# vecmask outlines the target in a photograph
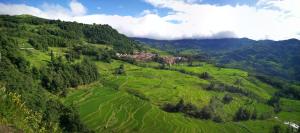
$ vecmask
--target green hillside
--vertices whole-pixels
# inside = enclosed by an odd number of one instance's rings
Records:
[[[137,51],[145,51],[159,54],[159,56],[174,56],[168,52],[149,47],[145,47],[121,34],[107,25],[88,25],[71,22],[66,22],[55,20],[47,20],[25,15],[21,16],[0,16],[0,51],[1,55],[0,62],[0,132],[8,128],[14,131],[37,132],[128,132],[189,133],[193,132],[216,133],[222,132],[253,133],[260,132],[264,133],[275,132],[298,132],[283,122],[300,123],[300,99],[279,95],[280,94],[288,95],[291,91],[289,87],[284,91],[274,84],[258,78],[251,73],[243,70],[231,68],[222,68],[206,61],[182,62],[171,65],[167,65],[158,61],[145,61],[125,60],[117,57],[115,53],[124,53],[131,54]],[[297,83],[289,83],[290,87],[299,88]]]
[[[172,41],[164,40],[156,40],[140,38],[134,38],[135,40],[143,42],[147,45],[151,46],[168,51],[175,54],[182,55],[194,56],[194,58],[198,58],[208,60],[214,62],[219,66],[225,66],[225,67],[242,69],[257,75],[266,75],[287,80],[299,81],[299,64],[300,60],[299,56],[300,46],[300,41],[296,39],[291,39],[278,41],[266,40],[258,40],[258,41],[245,38],[236,38],[214,39],[193,39],[171,40]]]

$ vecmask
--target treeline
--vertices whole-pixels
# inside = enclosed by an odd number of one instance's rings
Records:
[[[288,81],[272,77],[268,76],[266,76],[261,74],[259,75],[255,75],[255,77],[261,81],[266,83],[278,89],[278,90],[275,94],[275,96],[278,96],[293,99],[300,100],[300,88],[299,82],[297,87],[297,81],[296,84]]]
[[[236,85],[237,86],[231,85],[226,85],[226,84],[215,81],[211,81],[208,85],[204,87],[205,90],[212,91],[224,92],[224,91],[232,93],[237,93],[245,96],[258,98],[258,96],[256,96],[252,93],[243,88]]]
[[[80,58],[80,55],[84,55],[92,57],[94,60],[101,61],[109,63],[113,60],[111,59],[116,59],[116,51],[112,49],[105,48],[105,49],[98,48],[94,46],[90,45],[77,45],[75,46],[74,46],[67,52],[66,57],[68,61],[73,61]]]
[[[179,100],[178,103],[174,104],[169,103],[162,105],[162,109],[167,112],[180,112],[185,114],[186,116],[198,119],[211,120],[218,123],[224,122],[228,120],[237,121],[241,121],[254,120],[258,119],[263,120],[268,119],[272,117],[272,112],[261,112],[259,115],[255,107],[247,106],[248,105],[242,106],[236,111],[234,115],[231,119],[225,118],[223,107],[225,104],[229,104],[233,99],[229,94],[227,94],[221,99],[217,99],[219,98],[214,97],[210,100],[209,104],[201,108],[199,108],[194,105],[190,103],[185,103],[183,99]]]
[[[4,29],[0,31],[12,37],[18,37],[26,40],[27,38],[27,43],[31,44],[35,48],[41,50],[47,50],[49,46],[60,47],[64,47],[73,46],[78,44],[82,45],[84,41],[91,43],[111,45],[116,52],[123,53],[132,53],[137,50],[141,50],[142,46],[135,41],[128,38],[124,35],[120,34],[114,29],[108,25],[104,25],[96,24],[91,25],[83,24],[75,22],[66,22],[58,20],[49,20],[35,17],[27,15],[16,16],[0,15],[0,27]]]
[[[206,80],[210,80],[210,85],[209,83],[206,87],[205,85],[204,88],[205,90],[214,91],[224,92],[237,93],[246,96],[254,98],[258,100],[264,101],[263,100],[263,99],[253,93],[242,87],[242,81],[241,79],[237,79],[234,84],[236,85],[228,85],[215,80],[213,76],[207,72],[199,73],[190,72],[183,69],[170,68],[166,67],[157,67],[158,69],[162,69],[176,71],[186,74],[196,76],[202,79]]]
[[[95,68],[95,66],[88,61],[83,61],[82,63],[71,65],[60,62],[59,59],[53,59],[46,68],[39,69],[31,67],[29,62],[25,60],[25,59],[19,51],[19,48],[16,40],[8,37],[4,34],[0,33],[0,82],[6,89],[7,93],[14,93],[20,96],[20,102],[33,111],[42,114],[42,118],[39,125],[32,124],[30,128],[34,129],[39,128],[44,128],[43,125],[46,125],[45,130],[51,133],[56,126],[63,132],[90,132],[90,130],[80,121],[78,113],[74,107],[70,106],[66,106],[63,104],[53,96],[49,96],[48,89],[51,93],[54,90],[64,89],[66,83],[69,86],[82,84],[90,82],[98,78],[98,73]],[[1,111],[7,112],[7,109],[13,109],[10,104],[1,104]],[[7,115],[3,115],[7,113],[0,112],[0,117],[6,119],[16,116]],[[13,121],[9,124],[16,124],[17,128],[18,128],[17,122]]]
[[[85,58],[82,62],[75,64],[71,64],[63,62],[62,56],[57,58],[52,57],[51,62],[46,67],[42,68],[38,74],[41,75],[37,78],[40,78],[42,86],[51,92],[60,92],[65,95],[66,93],[66,88],[71,87],[76,87],[79,85],[91,83],[99,78],[99,73],[95,64],[90,61],[86,59]]]
[[[223,122],[225,121],[222,114],[223,105],[226,104],[230,103],[232,99],[232,96],[231,99],[224,98],[221,100],[215,97],[211,99],[208,105],[207,105],[202,108],[201,109],[190,103],[185,103],[183,99],[182,99],[176,104],[172,104],[168,103],[164,105],[163,105],[162,109],[165,111],[170,112],[180,112],[185,114],[190,117],[192,117],[198,119],[203,119],[207,120],[210,119],[216,122]],[[226,97],[231,97],[227,95]]]
[[[182,99],[176,104],[175,105],[168,103],[163,106],[162,109],[168,112],[180,112],[186,114],[187,116],[199,119],[203,119],[207,120],[210,119],[216,122],[224,122],[224,120],[221,115],[217,111],[217,109],[221,109],[222,108],[222,104],[220,103],[219,99],[213,98],[212,100],[211,98],[209,105],[205,106],[204,107],[200,109],[198,108],[194,105],[190,103],[185,103],[183,99]]]

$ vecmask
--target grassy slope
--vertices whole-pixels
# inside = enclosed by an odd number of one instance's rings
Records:
[[[170,67],[178,70],[182,69],[188,72],[190,72],[198,74],[202,74],[203,72],[207,72],[215,79],[222,82],[233,86],[238,79],[242,80],[241,87],[242,87],[257,95],[262,98],[269,99],[271,95],[275,92],[275,89],[270,86],[259,81],[254,79],[249,79],[248,77],[248,73],[244,71],[236,69],[222,68],[215,67],[212,65],[203,63],[201,67],[189,67],[185,65],[177,65]]]
[[[102,76],[102,78],[100,82],[90,86],[84,86],[80,89],[71,91],[65,100],[66,104],[73,103],[78,106],[80,114],[84,122],[90,127],[100,132],[105,131],[109,132],[113,131],[132,132],[220,132],[258,132],[269,132],[273,125],[280,122],[274,119],[259,121],[251,121],[235,123],[231,122],[227,122],[223,124],[219,124],[209,121],[198,120],[186,117],[182,114],[178,113],[168,113],[161,110],[157,105],[170,102],[176,103],[182,97],[186,102],[190,102],[200,107],[205,106],[214,95],[220,98],[226,93],[220,92],[207,91],[203,90],[203,86],[209,83],[209,81],[200,79],[197,77],[174,71],[140,67],[116,60],[111,63],[96,62]],[[201,73],[205,71],[209,72],[215,79],[228,84],[233,84],[237,78],[242,78],[242,85],[263,97],[268,98],[274,92],[273,88],[256,80],[249,80],[246,72],[235,69],[220,69],[210,65],[205,65],[201,67],[191,67],[177,65],[172,67],[178,69],[184,69],[196,73]],[[229,104],[224,106],[224,113],[227,120],[232,117],[237,109],[242,105],[249,104],[249,98],[238,95],[234,95],[234,100]],[[49,60],[49,54],[39,51],[31,50],[34,54],[24,53],[35,66],[41,66],[44,60]],[[299,117],[293,117],[299,114],[299,110],[296,106],[293,112],[287,112],[285,108],[283,112],[279,114],[280,120],[286,120],[299,121]],[[264,104],[254,102],[250,105],[256,108],[260,112],[273,110]],[[120,64],[125,64],[126,71],[126,75],[118,76],[112,74]],[[139,97],[130,94],[127,90],[134,90],[150,100],[144,100]],[[299,104],[299,101],[294,101],[284,100],[282,104]],[[50,48],[55,52],[60,50]]]

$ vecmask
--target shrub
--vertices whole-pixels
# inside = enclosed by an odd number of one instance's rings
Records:
[[[125,69],[124,64],[122,64],[119,66],[120,67],[116,69],[115,73],[119,75],[124,74],[125,74]]]
[[[185,107],[183,99],[182,99],[176,104],[175,108],[177,111],[178,112],[182,112]]]
[[[275,95],[271,97],[272,98],[267,101],[268,105],[272,106],[274,108],[274,112],[277,113],[281,111],[280,101],[280,97]]]
[[[212,111],[213,113],[212,109],[208,106],[206,106],[202,108],[200,112],[200,116],[198,116],[199,118],[204,119],[208,119],[212,118]]]
[[[264,120],[268,119],[272,117],[272,113],[270,112],[264,112],[260,114],[259,118],[260,120]]]
[[[215,116],[214,116],[212,120],[215,122],[220,123],[224,122],[224,121],[221,116],[217,115]]]
[[[173,104],[167,103],[168,104],[164,104],[162,109],[167,112],[177,112],[177,110]]]
[[[233,99],[231,95],[227,94],[223,97],[223,99],[222,100],[224,104],[229,104]]]
[[[211,77],[209,73],[207,72],[203,72],[199,77],[203,79],[210,79]]]
[[[249,120],[251,116],[251,112],[247,109],[242,107],[241,106],[237,112],[236,112],[234,120],[237,121],[242,121]]]
[[[282,127],[279,125],[274,125],[272,131],[272,133],[279,133],[283,132]]]

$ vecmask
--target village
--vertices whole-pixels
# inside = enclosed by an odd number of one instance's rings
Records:
[[[155,61],[166,64],[170,66],[179,62],[184,62],[188,60],[186,57],[176,56],[177,57],[171,56],[160,56],[159,54],[149,53],[151,52],[147,52],[141,51],[143,52],[135,52],[132,54],[124,54],[118,53],[115,55],[119,58],[124,59],[132,59],[136,61],[143,62]]]

